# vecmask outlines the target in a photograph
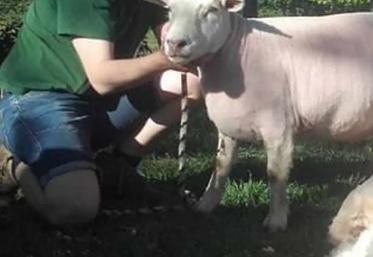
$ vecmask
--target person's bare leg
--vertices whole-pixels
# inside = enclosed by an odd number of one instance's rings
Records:
[[[52,224],[57,225],[65,225],[89,222],[95,217],[98,211],[100,200],[100,195],[98,182],[94,171],[89,169],[72,171],[56,177],[49,182],[43,190],[36,178],[27,165],[20,163],[16,169],[16,176],[27,201],[32,207],[48,221]]]
[[[145,122],[143,127],[132,137],[127,138],[120,144],[120,150],[125,153],[134,156],[143,156],[154,139],[168,128],[178,122],[180,118],[181,83],[181,73],[174,71],[168,71],[163,73],[160,79],[159,88],[159,94],[162,102],[164,103],[161,108],[153,112]],[[187,77],[188,93],[188,99],[192,106],[201,96],[199,83],[199,79],[194,74],[188,73]]]

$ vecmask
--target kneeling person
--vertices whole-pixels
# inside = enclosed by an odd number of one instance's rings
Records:
[[[112,143],[122,141],[117,147],[117,152],[124,155],[134,167],[154,138],[178,120],[181,90],[179,73],[175,70],[188,71],[183,67],[178,67],[171,63],[163,53],[159,51],[143,57],[133,58],[133,55],[148,29],[153,28],[159,40],[167,12],[162,7],[139,0],[126,1],[92,0],[35,0],[30,6],[15,44],[0,69],[0,87],[5,92],[0,104],[1,121],[0,140],[11,153],[6,170],[9,178],[2,191],[11,190],[12,184],[19,183],[28,202],[44,217],[53,224],[72,224],[90,221],[96,216],[100,202],[100,187],[95,173],[96,167],[93,157],[95,151]],[[148,117],[142,128],[124,138],[123,132],[133,120],[144,115]],[[196,100],[200,97],[198,80],[194,75],[188,74],[188,90],[190,99]]]

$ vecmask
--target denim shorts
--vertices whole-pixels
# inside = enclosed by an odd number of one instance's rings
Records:
[[[140,116],[141,112],[137,110],[126,95],[121,97],[114,108],[109,108],[101,101],[65,92],[45,91],[31,91],[23,95],[5,94],[4,98],[0,100],[0,140],[15,156],[28,165],[43,187],[53,178],[71,171],[81,169],[95,169],[93,157],[94,148],[104,147],[112,143],[133,120]]]

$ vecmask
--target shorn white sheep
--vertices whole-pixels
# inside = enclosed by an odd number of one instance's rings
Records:
[[[199,211],[210,212],[220,201],[236,150],[237,140],[249,141],[262,140],[267,153],[267,170],[271,195],[269,212],[263,223],[271,230],[285,229],[287,225],[288,205],[286,193],[287,181],[292,164],[293,147],[296,136],[306,134],[342,141],[356,141],[373,134],[373,13],[342,14],[319,17],[287,17],[246,19],[228,11],[242,8],[243,0],[164,0],[170,10],[170,25],[165,37],[164,50],[171,61],[181,64],[193,62],[199,64],[199,71],[209,118],[213,121],[220,133],[216,168],[204,193],[196,206]]]

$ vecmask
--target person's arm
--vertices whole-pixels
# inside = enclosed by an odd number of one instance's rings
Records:
[[[151,79],[157,74],[168,69],[176,68],[168,60],[166,56],[160,51],[144,57],[129,59],[114,60],[113,55],[113,44],[110,42],[105,40],[84,38],[75,38],[72,42],[82,62],[89,81],[94,89],[100,94],[105,94],[119,92],[136,86]]]

